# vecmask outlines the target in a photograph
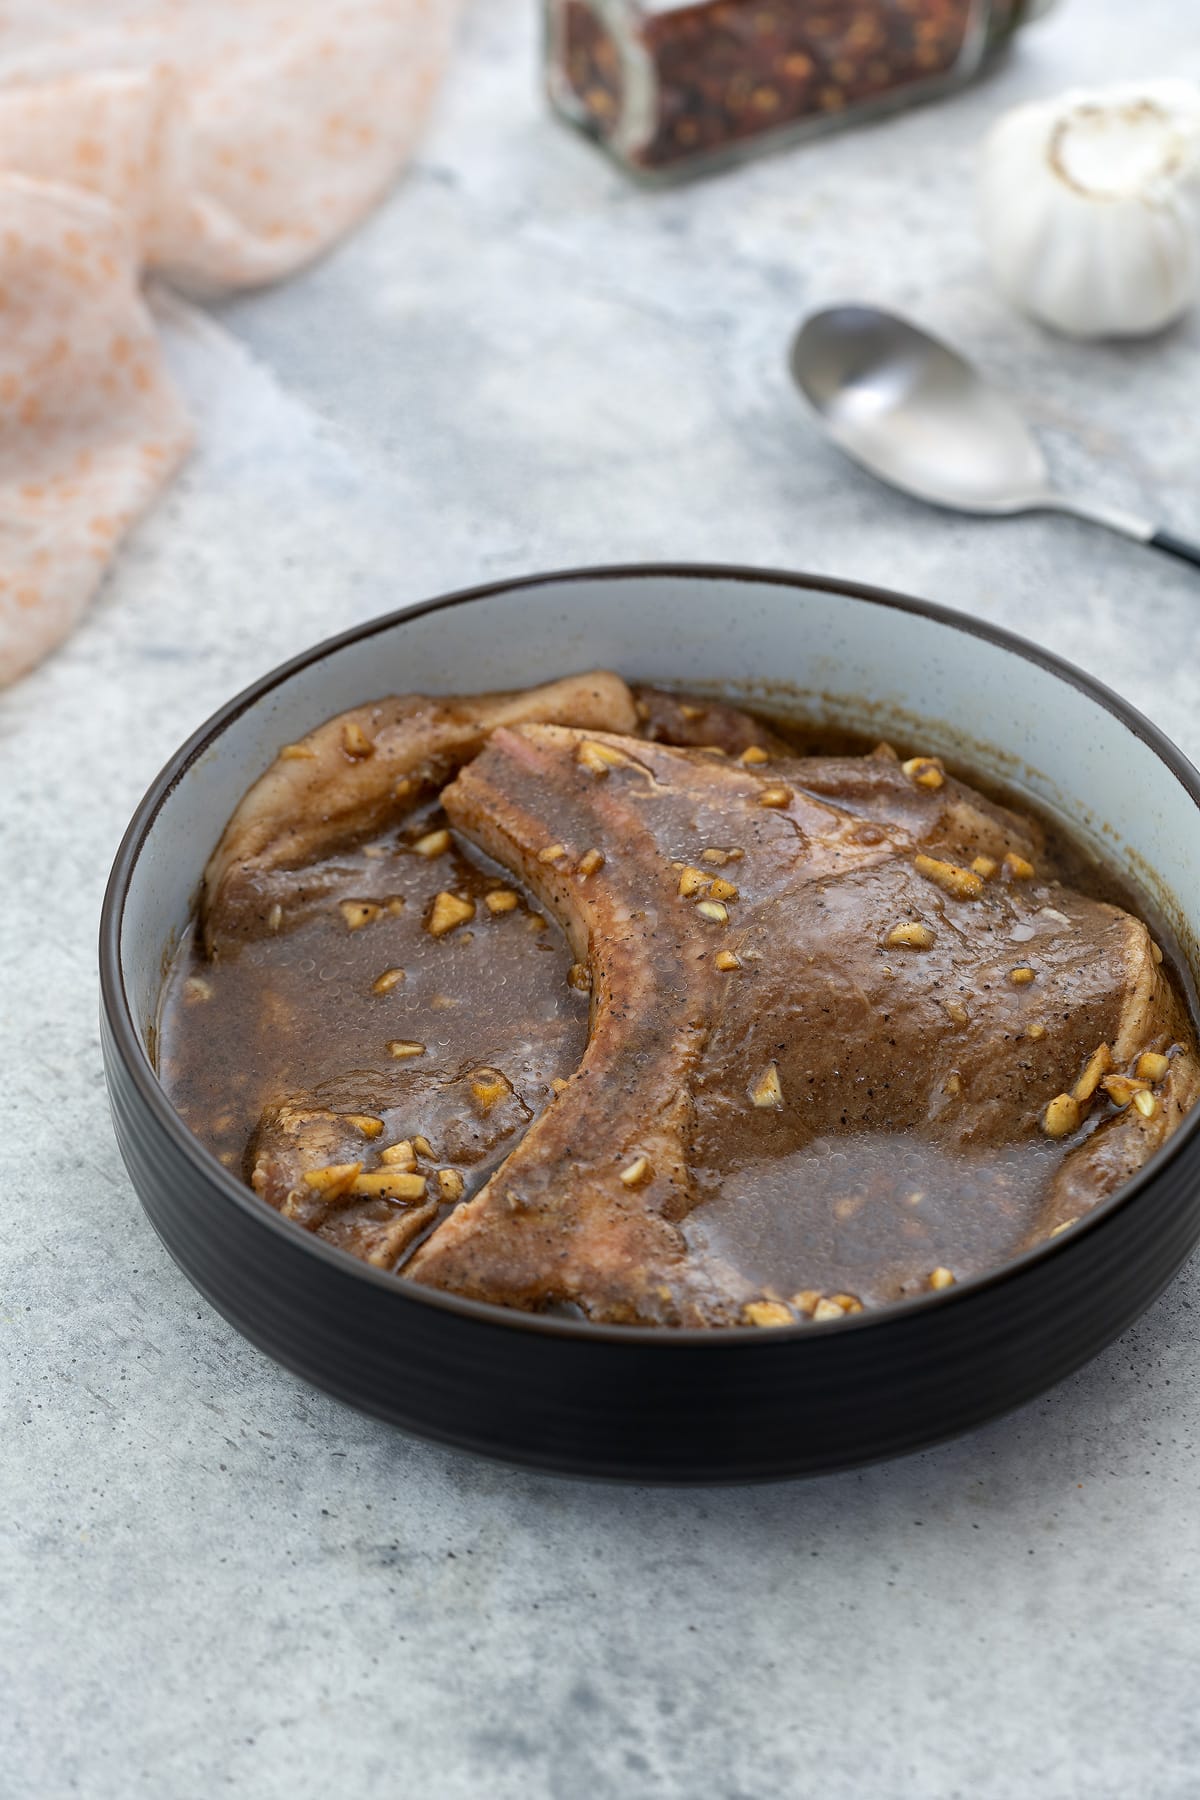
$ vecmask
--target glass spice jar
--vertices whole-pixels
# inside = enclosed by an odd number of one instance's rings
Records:
[[[647,177],[686,174],[892,108],[933,97],[969,80],[1016,27],[1045,10],[1052,0],[545,0],[547,88],[556,110],[606,147],[630,172]]]

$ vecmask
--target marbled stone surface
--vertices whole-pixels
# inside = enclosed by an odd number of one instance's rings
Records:
[[[532,0],[476,0],[436,131],[392,202],[330,260],[289,286],[226,306],[218,328],[169,303],[163,316],[201,434],[192,464],[124,553],[99,602],[64,653],[0,701],[0,1056],[8,1125],[1,1141],[0,1378],[6,1435],[0,1477],[0,1792],[14,1800],[185,1800],[422,1794],[438,1800],[787,1796],[1172,1800],[1200,1793],[1200,1266],[1094,1365],[1021,1414],[939,1451],[848,1477],[740,1492],[634,1491],[531,1477],[413,1441],[345,1411],[267,1363],[201,1302],[159,1247],[127,1183],[107,1122],[98,1055],[94,939],[102,886],[126,817],[165,756],[228,692],[313,639],[404,601],[505,573],[603,560],[718,558],[832,571],[910,589],[1023,630],[1109,680],[1200,754],[1200,577],[1087,527],[1052,519],[990,524],[940,516],[885,493],[823,448],[784,381],[783,346],[798,314],[832,297],[875,297],[927,319],[1015,389],[1040,428],[1061,480],[1196,532],[1200,323],[1125,349],[1067,346],[1011,314],[988,284],[971,221],[972,157],[981,129],[1001,105],[1075,81],[1200,69],[1195,23],[1177,0],[1066,0],[989,81],[956,100],[671,193],[643,194],[545,116],[535,88]]]

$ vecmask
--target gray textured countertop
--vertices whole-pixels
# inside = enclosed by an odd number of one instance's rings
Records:
[[[972,149],[994,110],[1020,96],[1135,72],[1200,74],[1200,44],[1175,0],[1069,0],[992,79],[968,96],[684,190],[646,196],[544,117],[534,89],[530,0],[478,0],[434,135],[393,201],[331,259],[290,285],[225,307],[220,331],[168,306],[172,353],[200,423],[197,455],[123,555],[100,601],[64,653],[0,701],[0,994],[5,1228],[0,1243],[0,1378],[6,1427],[0,1487],[0,1789],[13,1800],[420,1795],[441,1799],[794,1796],[1194,1796],[1199,1790],[1200,1264],[1094,1365],[1019,1415],[939,1451],[849,1477],[744,1492],[597,1488],[513,1472],[411,1440],[340,1408],[266,1362],[203,1304],[162,1251],[134,1199],[108,1128],[96,1035],[95,928],[104,878],[128,813],[167,754],[230,690],[310,641],[386,607],[499,574],[598,560],[708,558],[798,566],[894,584],[1023,630],[1108,679],[1200,755],[1200,591],[1195,573],[1064,520],[983,524],[937,516],[884,493],[824,451],[784,385],[782,347],[796,315],[832,296],[871,296],[911,310],[967,347],[1023,397],[1063,479],[1196,533],[1200,323],[1139,347],[1090,349],[1054,342],[1002,306],[983,273],[970,212]]]

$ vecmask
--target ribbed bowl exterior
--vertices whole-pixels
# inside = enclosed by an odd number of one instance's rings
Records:
[[[314,1256],[301,1233],[283,1233],[215,1188],[145,1104],[105,1019],[101,1033],[116,1135],[138,1195],[166,1247],[202,1294],[253,1343],[290,1369],[338,1398],[415,1432],[500,1458],[587,1476],[675,1482],[715,1482],[820,1473],[902,1453],[965,1430],[1030,1399],[1085,1362],[1139,1315],[1169,1281],[1200,1239],[1200,1147],[1166,1164],[1133,1206],[1107,1213],[1069,1242],[985,1284],[901,1311],[828,1327],[739,1334],[562,1333],[541,1325],[438,1304],[399,1285],[367,1282],[350,1259]]]
[[[654,1333],[526,1317],[421,1290],[368,1269],[293,1228],[226,1178],[172,1112],[152,1073],[125,998],[120,966],[119,919],[133,861],[126,840],[106,903],[101,946],[103,1056],[117,1141],[141,1202],[169,1252],[209,1302],[266,1354],[340,1400],[424,1436],[511,1461],[585,1476],[669,1482],[722,1482],[816,1474],[902,1453],[957,1434],[1029,1400],[1084,1363],[1132,1322],[1172,1278],[1200,1238],[1200,1136],[1190,1131],[1122,1196],[1063,1237],[964,1288],[838,1324],[759,1331]]]

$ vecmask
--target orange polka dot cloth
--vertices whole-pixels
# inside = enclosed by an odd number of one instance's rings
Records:
[[[118,541],[179,465],[190,443],[186,412],[169,379],[139,283],[149,269],[195,295],[277,280],[321,252],[379,199],[413,148],[448,50],[455,0],[19,0],[0,12],[0,686],[22,675],[65,637],[88,602]]]

